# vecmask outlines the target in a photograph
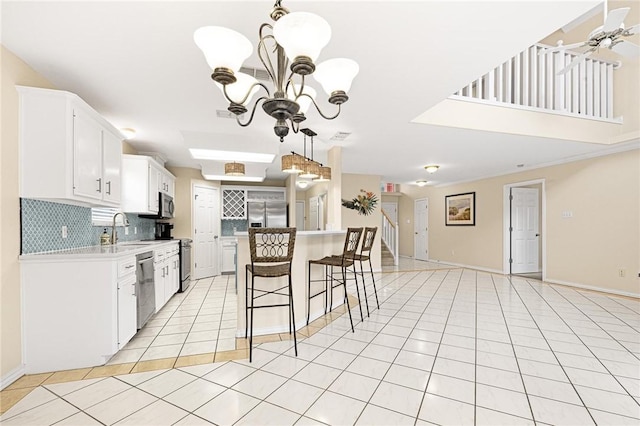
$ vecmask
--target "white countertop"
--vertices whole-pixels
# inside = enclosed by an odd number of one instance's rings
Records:
[[[70,249],[43,253],[28,254],[19,256],[20,262],[37,261],[70,260],[110,260],[123,257],[130,255],[135,255],[153,250],[173,244],[179,244],[180,239],[174,240],[133,241],[124,242],[113,245],[101,245]]]
[[[346,234],[347,230],[318,230],[314,231],[299,231],[296,233],[296,237],[301,236],[319,236],[338,235],[342,235]],[[248,237],[248,232],[236,232],[235,235],[237,237]]]

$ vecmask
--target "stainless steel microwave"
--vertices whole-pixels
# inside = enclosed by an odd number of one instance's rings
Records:
[[[139,215],[139,217],[155,219],[170,219],[174,217],[174,203],[172,197],[164,193],[160,192],[159,195],[159,210],[157,214],[147,215]]]

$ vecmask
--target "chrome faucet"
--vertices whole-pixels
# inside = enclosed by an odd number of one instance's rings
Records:
[[[129,222],[124,212],[118,212],[113,216],[112,227],[111,240],[111,244],[116,244],[117,242],[116,221],[116,219],[118,215],[122,215],[123,219],[124,226],[129,226]]]

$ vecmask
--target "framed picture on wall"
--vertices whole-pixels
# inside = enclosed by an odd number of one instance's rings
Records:
[[[475,192],[470,192],[468,193],[464,193],[445,196],[445,226],[475,226]]]

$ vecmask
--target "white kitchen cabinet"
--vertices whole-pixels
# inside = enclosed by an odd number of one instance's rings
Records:
[[[87,104],[75,94],[63,91],[18,86],[20,101],[20,196],[24,197],[91,206],[104,206],[119,207],[121,171],[121,135],[116,129]]]
[[[122,155],[122,199],[121,204],[124,211],[142,214],[157,214],[159,210],[159,192],[167,192],[160,189],[164,187],[174,191],[174,187],[175,177],[171,174],[152,158],[148,156],[140,155]],[[171,181],[169,184],[169,177]]]
[[[161,175],[160,186],[159,191],[164,193],[172,197],[176,196],[175,195],[175,179],[173,175],[164,170]]]
[[[235,273],[236,264],[236,239],[232,238],[222,237],[222,258],[221,273]]]
[[[137,280],[136,273],[136,268],[137,262],[135,256],[129,256],[124,259],[119,261],[117,272],[118,276],[117,287],[118,301],[117,308],[118,330],[118,349],[122,349],[126,344],[137,332],[137,305],[136,284]]]
[[[178,290],[179,286],[179,266],[178,255],[179,247],[177,242],[166,247],[154,250],[154,274],[155,296],[156,311],[157,313]]]

